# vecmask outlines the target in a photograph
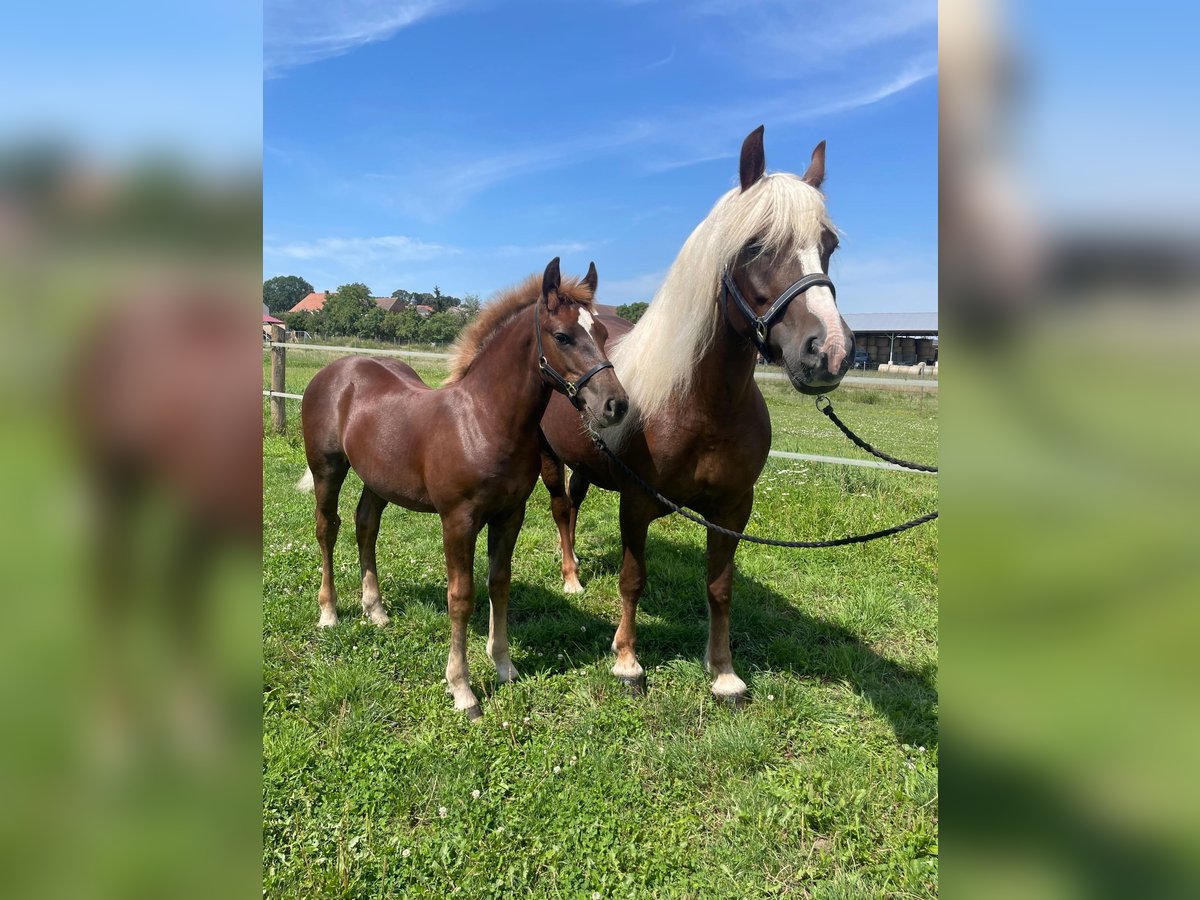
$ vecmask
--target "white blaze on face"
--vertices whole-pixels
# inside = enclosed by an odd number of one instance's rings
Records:
[[[587,309],[581,307],[579,311],[578,321],[588,334],[594,338],[592,331],[592,327],[594,323],[593,317]]]
[[[847,351],[844,340],[841,316],[837,309],[833,294],[827,286],[820,285],[807,289],[803,296],[808,310],[824,325],[826,337],[821,351],[828,355],[830,368],[835,369],[839,366]],[[799,255],[805,275],[822,272],[818,250],[813,247],[804,249]]]

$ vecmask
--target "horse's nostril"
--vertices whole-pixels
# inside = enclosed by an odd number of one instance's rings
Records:
[[[610,397],[605,404],[605,411],[608,416],[614,419],[622,418],[628,410],[628,400],[615,398]]]
[[[807,354],[818,356],[820,355],[819,342],[818,337],[814,335],[807,340],[805,349]]]

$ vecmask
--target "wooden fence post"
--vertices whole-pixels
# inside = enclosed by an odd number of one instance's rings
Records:
[[[286,348],[282,346],[273,346],[271,353],[272,362],[271,373],[271,391],[278,393],[286,392]],[[279,396],[271,396],[270,401],[272,427],[275,433],[282,434],[286,432],[286,398]],[[286,341],[286,331],[284,326],[272,324],[272,342],[282,344]]]

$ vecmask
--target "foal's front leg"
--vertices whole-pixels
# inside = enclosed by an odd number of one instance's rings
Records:
[[[466,651],[469,622],[473,609],[474,590],[473,581],[473,566],[476,540],[479,528],[469,516],[451,515],[443,516],[443,539],[448,577],[448,607],[451,624],[451,638],[446,674],[446,680],[457,710],[466,712],[468,719],[475,721],[482,717],[481,707],[469,684],[469,672]]]
[[[511,580],[511,563],[514,550],[526,510],[523,504],[519,509],[505,517],[491,522],[488,527],[489,579],[490,616],[487,650],[496,666],[498,681],[502,683],[511,682],[519,676],[510,658],[507,631],[507,617]]]

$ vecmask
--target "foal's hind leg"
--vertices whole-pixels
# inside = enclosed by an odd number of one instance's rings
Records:
[[[386,626],[390,620],[382,604],[378,582],[376,555],[376,546],[382,514],[387,502],[365,486],[356,510],[355,522],[362,580],[362,605],[364,614],[376,626]]]
[[[578,560],[574,553],[573,523],[573,510],[565,489],[564,466],[558,458],[544,449],[542,455],[542,479],[551,497],[551,512],[559,532],[562,557],[562,572],[565,594],[581,593],[583,588],[578,578]]]
[[[337,511],[340,492],[349,468],[347,459],[322,459],[317,466],[310,460],[316,504],[316,534],[322,554],[322,580],[318,598],[320,608],[319,627],[329,627],[337,624],[336,601],[336,591],[334,583],[334,549],[341,521]]]
[[[498,681],[503,684],[514,680],[519,676],[510,658],[507,631],[507,617],[511,580],[511,560],[526,510],[523,504],[518,510],[504,518],[491,521],[488,528],[489,580],[490,616],[487,650],[496,666]]]

